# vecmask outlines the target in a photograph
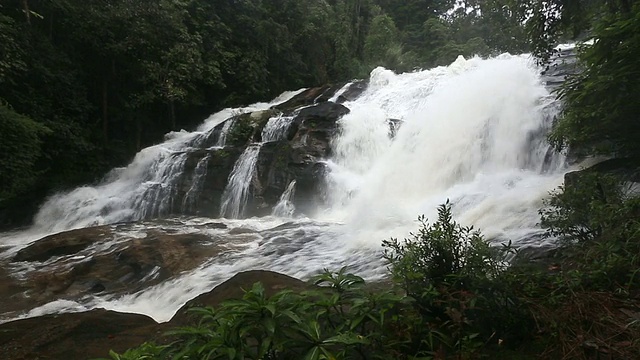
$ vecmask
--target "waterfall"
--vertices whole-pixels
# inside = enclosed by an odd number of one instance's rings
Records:
[[[235,118],[231,118],[227,120],[224,123],[214,147],[218,147],[223,148],[226,144],[226,139],[229,132],[235,123]]]
[[[242,217],[249,197],[251,183],[255,174],[255,170],[256,164],[261,147],[264,143],[281,140],[285,138],[288,129],[295,117],[295,114],[291,116],[280,115],[269,118],[261,133],[262,142],[249,145],[237,160],[232,171],[229,176],[229,180],[222,197],[220,215],[224,217],[235,218]]]
[[[166,216],[171,212],[176,196],[178,182],[183,171],[187,156],[185,153],[171,153],[162,157],[152,165],[148,173],[151,178],[143,183],[143,190],[140,195],[132,199],[133,203],[133,216],[140,218],[146,218]]]
[[[137,220],[169,214],[175,205],[176,186],[183,176],[184,166],[190,150],[219,124],[235,115],[268,109],[272,106],[285,102],[305,89],[301,89],[297,91],[286,92],[269,103],[258,103],[242,108],[228,108],[212,115],[194,132],[180,131],[167,134],[164,142],[141,150],[129,165],[112,172],[96,185],[83,186],[68,192],[59,193],[49,198],[41,207],[34,219],[34,229],[41,233],[50,233],[96,225]],[[224,146],[225,137],[232,121],[226,122],[215,146]]]
[[[278,217],[291,217],[295,211],[295,207],[292,202],[293,197],[295,193],[296,180],[292,180],[287,187],[280,197],[279,201],[273,209],[272,215]]]
[[[199,195],[202,190],[207,173],[207,168],[212,154],[208,154],[198,162],[194,171],[194,177],[191,186],[185,195],[182,204],[182,209],[184,212],[188,212],[196,210],[197,200]]]
[[[289,127],[295,118],[295,113],[294,115],[288,116],[280,115],[272,117],[269,119],[262,131],[261,137],[263,143],[268,142],[276,141],[285,139],[287,131]]]
[[[331,135],[331,157],[323,160],[292,147],[277,148],[286,138],[296,113],[269,118],[262,132],[262,143],[248,144],[234,164],[221,199],[220,214],[227,219],[186,217],[113,225],[114,241],[143,240],[152,233],[185,234],[209,237],[216,253],[199,265],[161,283],[130,293],[88,295],[73,301],[80,308],[103,308],[148,314],[160,321],[168,320],[182,304],[238,272],[253,269],[267,269],[306,279],[325,268],[336,269],[349,264],[350,270],[368,279],[378,279],[386,273],[380,254],[381,239],[406,237],[418,228],[417,217],[422,214],[433,220],[437,206],[450,198],[455,219],[464,225],[475,225],[494,245],[511,239],[516,246],[541,246],[538,210],[545,195],[562,182],[566,169],[564,157],[552,150],[545,138],[560,107],[544,81],[558,85],[561,75],[540,76],[541,70],[529,56],[504,55],[489,59],[458,59],[450,65],[401,75],[382,68],[373,69],[363,94],[341,104],[351,111],[337,122],[337,131]],[[58,194],[47,200],[36,217],[36,232],[18,231],[3,237],[2,244],[11,248],[0,253],[2,257],[49,233],[75,228],[162,216],[178,206],[193,209],[209,165],[233,125],[232,115],[267,109],[295,95],[290,92],[268,104],[262,103],[239,109],[226,109],[209,117],[195,132],[180,131],[168,134],[164,142],[140,151],[129,166],[113,170],[101,183]],[[290,182],[269,216],[241,219],[249,200],[263,159],[268,163],[267,150],[293,149],[300,162],[282,172],[274,171],[259,176]],[[76,259],[71,255],[41,263],[18,264],[24,268],[34,266],[42,273],[55,273],[60,268],[49,268],[57,262],[67,266],[113,250],[108,240],[99,239]],[[316,183],[297,175],[311,167],[313,176],[322,173],[326,184],[320,203],[309,188]],[[30,315],[71,310],[64,298],[38,308]],[[299,125],[296,144],[312,142],[315,128]],[[306,207],[304,216],[291,217],[294,199]],[[212,148],[195,150],[196,142],[208,140]],[[336,102],[346,85],[331,98]],[[197,161],[188,155],[202,155]]]
[[[461,57],[448,67],[398,75],[382,68],[375,69],[371,75],[369,88],[355,101],[344,103],[352,111],[340,121],[340,132],[333,142],[335,156],[329,163],[330,207],[325,213],[326,218],[346,221],[352,238],[378,243],[380,239],[390,235],[402,236],[415,227],[414,220],[418,214],[432,214],[437,205],[449,198],[454,205],[455,216],[464,223],[478,225],[489,237],[524,241],[539,231],[537,211],[541,199],[561,178],[564,161],[561,155],[551,151],[545,136],[556,112],[555,99],[540,80],[540,70],[528,56],[504,55],[493,59],[484,60],[477,58],[466,60]],[[389,118],[403,121],[394,138],[389,136]]]
[[[249,196],[249,189],[255,173],[256,164],[261,146],[261,144],[252,144],[247,147],[237,160],[229,177],[228,183],[222,196],[220,214],[222,217],[237,218],[244,214],[245,207]]]

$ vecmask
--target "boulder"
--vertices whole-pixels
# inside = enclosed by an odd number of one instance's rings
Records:
[[[640,158],[615,158],[602,161],[585,169],[576,171],[569,172],[564,175],[564,182],[565,186],[570,186],[577,183],[580,179],[580,178],[590,174],[600,174],[611,175],[616,177],[623,181],[631,183],[640,183]]]
[[[245,291],[251,288],[255,282],[260,282],[264,287],[266,296],[269,297],[285,289],[297,292],[310,289],[311,285],[299,280],[286,275],[270,271],[252,270],[253,271],[240,272],[208,292],[200,295],[189,301],[182,307],[177,312],[167,325],[173,327],[183,326],[196,323],[198,319],[193,317],[189,314],[188,309],[194,307],[215,307],[225,300],[242,298]]]
[[[364,80],[360,80],[354,81],[338,98],[336,102],[340,104],[347,101],[353,101],[359,97],[366,89],[369,83],[368,79]]]
[[[338,91],[346,84],[341,82],[341,84],[325,85],[320,87],[310,88],[305,90],[283,103],[273,106],[273,109],[284,111],[291,111],[301,107],[328,101]]]
[[[32,262],[36,261],[43,262],[53,257],[74,254],[80,252],[99,239],[111,236],[111,229],[107,226],[94,227],[70,231],[47,236],[20,250],[13,258],[14,263],[23,261]]]
[[[187,310],[191,307],[216,306],[225,300],[242,298],[245,289],[251,288],[255,282],[263,283],[266,296],[271,296],[282,290],[302,291],[308,289],[312,286],[294,278],[274,272],[254,270],[239,273],[210,291],[191,300],[181,308],[168,323],[159,324],[145,315],[122,313],[100,309],[95,309],[88,312],[47,315],[0,324],[0,352],[3,360],[66,359],[107,358],[110,350],[122,353],[145,342],[153,341],[159,344],[169,343],[173,339],[163,334],[176,327],[196,324],[198,319],[191,317]]]
[[[0,324],[0,352],[3,360],[67,359],[78,359],[107,358],[110,350],[121,353],[159,335],[157,324],[154,320],[144,315],[120,313],[101,309],[80,313],[71,313],[56,315],[47,315]]]

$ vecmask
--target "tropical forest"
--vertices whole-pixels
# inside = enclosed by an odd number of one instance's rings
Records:
[[[0,358],[8,360],[57,359],[141,360],[145,359],[308,360],[640,359],[640,2],[631,0],[0,0]]]

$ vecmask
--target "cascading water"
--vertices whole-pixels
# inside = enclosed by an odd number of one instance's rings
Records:
[[[273,208],[272,215],[278,217],[291,217],[295,211],[295,207],[292,202],[295,191],[296,180],[292,180],[284,191],[275,207]]]
[[[237,161],[229,177],[229,181],[222,198],[220,214],[223,217],[234,218],[238,218],[243,214],[249,194],[249,188],[255,172],[255,168],[259,153],[261,148],[260,144],[252,144],[246,148]]]
[[[45,202],[34,219],[33,233],[44,234],[96,225],[143,219],[150,216],[154,217],[166,214],[173,203],[182,199],[174,199],[175,186],[181,175],[188,151],[194,144],[203,140],[206,134],[212,131],[217,126],[234,115],[263,110],[288,100],[303,90],[284,93],[269,103],[257,103],[247,107],[235,109],[228,108],[212,115],[194,132],[172,132],[166,136],[167,140],[163,143],[146,148],[138,153],[131,164],[106,177],[103,182],[95,186],[84,186],[69,192],[55,195]],[[234,121],[226,121],[215,145],[223,147],[228,132]]]
[[[563,156],[550,150],[545,138],[557,108],[532,59],[526,56],[503,55],[492,59],[459,59],[449,66],[399,75],[381,68],[373,70],[367,89],[356,99],[343,103],[351,112],[339,121],[339,131],[332,140],[333,155],[326,160],[327,199],[314,214],[285,218],[291,211],[289,204],[301,191],[303,183],[290,180],[271,216],[239,220],[194,218],[171,219],[170,223],[144,224],[125,231],[115,226],[113,242],[129,237],[144,240],[153,227],[164,227],[169,234],[204,234],[227,247],[223,255],[212,258],[195,269],[135,293],[89,296],[74,302],[52,302],[21,316],[98,307],[149,314],[159,321],[167,321],[182,304],[239,271],[258,268],[277,271],[301,278],[307,278],[324,268],[336,269],[346,265],[353,271],[367,278],[378,278],[386,273],[379,256],[381,239],[406,236],[418,226],[416,220],[419,214],[434,215],[437,205],[450,198],[457,220],[467,225],[476,225],[488,238],[497,242],[511,240],[517,245],[540,244],[537,210],[548,191],[560,184],[565,170]],[[48,233],[95,224],[141,219],[144,211],[161,212],[171,198],[151,191],[170,191],[173,175],[183,166],[181,157],[197,138],[202,141],[215,126],[239,111],[228,109],[211,117],[194,133],[172,133],[165,143],[141,151],[127,168],[116,170],[99,186],[82,188],[50,198],[36,218],[36,227]],[[249,144],[233,166],[222,201],[221,213],[227,217],[240,217],[256,175],[256,165],[261,148],[285,138],[293,117],[276,116],[269,119],[262,133],[262,143]],[[38,238],[15,232],[1,242],[17,248]],[[287,99],[281,98],[269,104],[257,104],[240,112],[262,110]],[[56,260],[39,265],[45,272]],[[224,145],[223,135],[218,135],[216,146]],[[208,225],[215,222],[224,224],[228,228]],[[100,251],[112,251],[108,243]],[[92,250],[86,250],[86,258],[93,256]],[[136,206],[148,198],[148,204]]]
[[[295,116],[285,116],[280,114],[276,116],[269,118],[263,129],[261,134],[262,142],[249,145],[237,160],[232,171],[229,176],[229,180],[224,192],[221,203],[220,216],[231,218],[241,218],[244,214],[245,208],[249,195],[251,183],[255,174],[256,165],[261,148],[264,143],[281,140],[286,137],[286,133]]]
[[[261,137],[263,143],[266,142],[276,141],[284,139],[286,137],[286,133],[290,125],[295,118],[295,113],[294,115],[288,116],[280,115],[270,118],[265,126],[262,131]]]
[[[226,121],[223,126],[216,142],[215,147],[224,147],[226,143],[226,139],[229,132],[235,123],[235,119],[231,118]]]
[[[197,205],[197,200],[203,188],[203,184],[207,174],[207,167],[209,162],[211,158],[211,154],[208,154],[198,162],[194,171],[194,178],[191,186],[187,192],[184,198],[182,205],[183,212],[190,212],[196,209]]]

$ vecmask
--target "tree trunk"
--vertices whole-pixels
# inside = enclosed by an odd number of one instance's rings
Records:
[[[108,130],[109,132],[108,113],[108,85],[106,77],[103,81],[102,94],[102,127],[103,137],[105,145],[107,145],[109,140],[109,135]]]
[[[21,0],[27,24],[31,25],[31,16],[30,18],[31,13],[29,9],[28,0]]]

